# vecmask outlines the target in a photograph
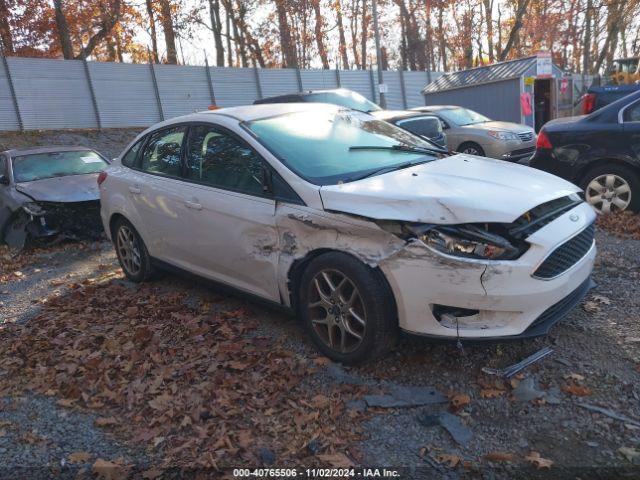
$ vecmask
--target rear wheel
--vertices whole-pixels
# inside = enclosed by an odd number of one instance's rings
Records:
[[[458,147],[457,151],[461,153],[472,155],[481,156],[485,156],[485,153],[481,146],[474,142],[465,142]]]
[[[142,239],[131,223],[122,217],[121,219],[117,220],[114,226],[113,233],[114,243],[118,259],[122,269],[128,279],[136,283],[148,280],[153,276],[154,270],[146,247]]]
[[[299,294],[299,307],[306,329],[321,352],[331,359],[342,363],[353,364],[376,358],[389,351],[395,340],[397,329],[393,299],[386,284],[378,273],[351,256],[340,252],[331,252],[319,256],[311,261],[302,276]]]
[[[580,186],[585,190],[585,200],[599,213],[605,214],[623,211],[628,209],[636,212],[640,211],[640,180],[637,173],[625,166],[611,163],[599,166],[589,171],[583,178]]]

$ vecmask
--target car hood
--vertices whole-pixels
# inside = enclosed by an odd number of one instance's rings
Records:
[[[532,128],[526,125],[509,122],[499,121],[490,121],[488,122],[480,123],[469,125],[462,126],[459,128],[471,129],[486,130],[490,130],[507,131],[516,133],[521,132],[530,131],[534,132]]]
[[[16,183],[16,190],[32,198],[36,201],[53,202],[75,202],[99,200],[99,190],[97,184],[97,173],[93,174],[76,175],[43,179],[29,182]]]
[[[578,187],[553,175],[525,166],[502,161],[461,154],[404,169],[348,183],[321,187],[320,192],[325,210],[342,212],[380,220],[394,220],[425,223],[450,224],[485,222],[510,223],[532,208],[548,201],[580,191]]]

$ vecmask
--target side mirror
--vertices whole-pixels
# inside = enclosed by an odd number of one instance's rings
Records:
[[[9,185],[9,178],[5,175],[0,175],[0,184],[5,185]]]
[[[441,120],[441,125],[443,130],[449,129],[449,127],[447,123]]]

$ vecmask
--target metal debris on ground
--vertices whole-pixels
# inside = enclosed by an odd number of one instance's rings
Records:
[[[431,387],[410,387],[396,387],[392,388],[389,394],[371,395],[365,395],[364,399],[368,407],[394,408],[407,407],[415,407],[430,404],[447,403],[448,399],[438,391]]]
[[[519,383],[517,387],[513,391],[513,395],[516,401],[523,402],[528,402],[545,396],[545,392],[538,389],[537,383],[533,377],[527,377]]]
[[[431,427],[439,425],[443,427],[451,436],[456,443],[463,446],[467,445],[473,438],[473,432],[465,425],[461,421],[459,417],[448,412],[441,412],[437,415],[422,413],[417,418],[419,423],[427,427]]]
[[[640,428],[640,421],[635,420],[618,413],[612,410],[597,406],[584,403],[578,403],[577,405],[588,410],[600,413],[609,417],[623,422]]]
[[[550,347],[544,347],[542,349],[527,357],[521,361],[513,365],[503,369],[498,369],[487,367],[482,368],[483,372],[490,375],[496,375],[508,379],[512,377],[527,367],[553,353],[553,349]]]

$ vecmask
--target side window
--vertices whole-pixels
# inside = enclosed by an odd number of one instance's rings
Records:
[[[130,167],[134,166],[139,151],[141,147],[144,142],[144,139],[141,139],[132,146],[128,151],[122,158],[121,163],[125,166]]]
[[[627,122],[640,122],[640,103],[636,103],[636,104],[631,106],[624,111],[624,121]]]
[[[181,170],[180,166],[181,162],[181,150],[185,135],[186,127],[181,126],[163,130],[152,134],[142,154],[141,169],[146,172],[175,177],[180,176]]]
[[[400,123],[399,125],[412,133],[430,138],[438,136],[442,132],[442,127],[438,119],[431,117],[427,118],[423,118],[405,121]]]
[[[212,186],[238,191],[245,193],[263,195],[262,170],[262,160],[255,151],[239,139],[211,126],[199,125],[191,128],[189,146],[187,156],[187,164],[188,178]]]

